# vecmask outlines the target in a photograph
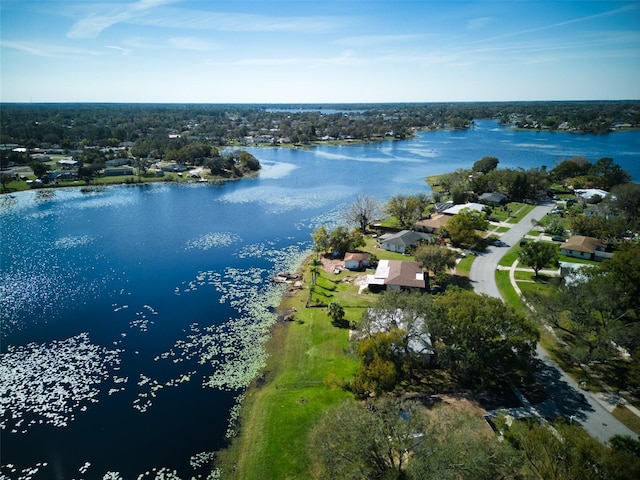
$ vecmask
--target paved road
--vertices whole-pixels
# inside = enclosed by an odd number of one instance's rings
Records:
[[[553,203],[546,204],[537,206],[519,222],[511,227],[509,231],[504,233],[501,238],[502,241],[505,245],[501,247],[491,246],[473,262],[470,272],[470,278],[476,292],[497,298],[502,298],[497,287],[495,279],[495,274],[499,261],[512,246],[520,241],[533,227],[531,221],[534,218],[538,220],[542,219],[553,207]]]
[[[561,415],[579,422],[594,437],[603,442],[618,434],[638,437],[635,433],[616,419],[604,405],[591,395],[581,390],[575,381],[565,374],[539,344],[537,350],[539,366],[536,371],[536,377],[552,401],[547,403],[539,409],[543,415]],[[553,203],[538,205],[518,223],[500,237],[506,245],[501,247],[491,246],[473,262],[470,274],[470,279],[476,292],[502,299],[495,280],[495,273],[500,260],[512,246],[520,241],[532,227],[531,219],[541,219],[552,209]]]

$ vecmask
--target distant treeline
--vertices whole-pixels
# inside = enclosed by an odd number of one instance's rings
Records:
[[[0,104],[0,143],[29,148],[56,148],[75,150],[88,146],[111,147],[126,145],[130,147],[139,142],[163,144],[169,139],[184,143],[193,141],[213,146],[264,144],[307,144],[320,141],[366,141],[392,137],[402,139],[422,129],[460,129],[473,128],[473,119],[491,118],[516,127],[581,132],[605,133],[616,129],[640,127],[640,101],[614,101],[608,102],[430,103],[318,105],[146,104]],[[141,147],[141,153],[154,154]]]

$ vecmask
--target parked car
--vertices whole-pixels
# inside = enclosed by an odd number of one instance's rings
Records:
[[[558,235],[555,235],[551,237],[552,241],[560,242],[564,242],[567,240],[563,237]]]

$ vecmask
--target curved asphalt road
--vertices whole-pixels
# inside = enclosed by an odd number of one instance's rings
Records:
[[[537,350],[539,366],[536,372],[536,377],[553,402],[548,402],[539,409],[543,415],[561,415],[578,421],[592,436],[604,443],[615,435],[628,435],[637,439],[638,435],[612,416],[609,410],[605,407],[590,394],[585,395],[576,382],[565,374],[539,344]],[[502,235],[501,240],[505,245],[501,247],[491,246],[476,258],[470,271],[470,279],[476,293],[502,299],[495,280],[496,269],[500,260],[512,246],[518,243],[532,228],[531,219],[541,220],[552,208],[554,203],[546,203],[537,206],[518,223],[513,225],[510,230]]]

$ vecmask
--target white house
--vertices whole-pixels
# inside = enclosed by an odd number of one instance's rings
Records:
[[[361,333],[371,335],[377,333],[388,332],[396,328],[404,331],[407,339],[407,351],[413,354],[423,356],[429,361],[434,353],[431,336],[426,327],[424,318],[420,316],[413,316],[411,312],[400,309],[392,310],[369,309],[367,316],[368,320],[365,324],[366,331]]]
[[[459,213],[462,209],[468,209],[474,211],[478,211],[482,212],[485,207],[485,205],[479,203],[467,202],[469,203],[453,205],[442,212],[443,214],[448,215],[455,215]]]

